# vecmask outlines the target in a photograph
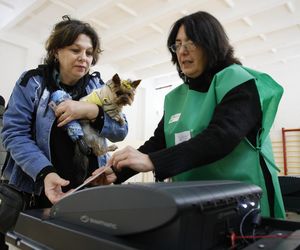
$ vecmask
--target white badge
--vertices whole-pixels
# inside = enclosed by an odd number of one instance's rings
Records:
[[[179,119],[181,115],[181,113],[177,113],[177,114],[172,115],[169,121],[169,125],[170,124],[174,122],[177,122]]]
[[[175,145],[176,145],[183,142],[188,140],[191,139],[191,132],[189,131],[183,131],[185,132],[176,133],[175,136]]]

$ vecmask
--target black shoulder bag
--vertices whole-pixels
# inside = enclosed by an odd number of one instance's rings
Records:
[[[18,191],[15,187],[7,183],[3,182],[0,185],[0,231],[1,233],[5,233],[8,231],[13,229],[17,221],[18,217],[20,213],[25,207],[25,201],[22,192]]]

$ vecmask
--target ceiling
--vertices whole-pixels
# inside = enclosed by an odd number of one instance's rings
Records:
[[[300,57],[300,0],[173,0],[13,0],[0,0],[0,38],[25,48],[42,47],[54,24],[59,21],[63,15],[68,14],[72,17],[87,21],[95,27],[100,36],[103,52],[97,65],[101,69],[109,68],[120,73],[126,73],[143,79],[159,75],[176,74],[175,68],[170,61],[170,55],[166,47],[166,41],[171,26],[176,20],[184,15],[200,10],[208,11],[219,19],[224,26],[230,39],[236,50],[236,54],[246,66],[258,68],[272,66],[276,64],[282,64]]]

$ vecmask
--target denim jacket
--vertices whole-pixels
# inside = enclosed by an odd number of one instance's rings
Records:
[[[40,171],[47,166],[52,166],[50,150],[50,141],[51,129],[56,118],[53,111],[48,106],[50,94],[47,88],[41,88],[43,77],[39,75],[33,76],[28,80],[26,87],[20,84],[25,72],[18,80],[13,90],[8,104],[8,108],[4,114],[3,121],[2,137],[4,146],[11,156],[5,169],[4,176],[21,191],[32,193],[41,194],[42,186],[37,187],[35,184],[36,178]],[[120,141],[124,139],[128,132],[128,127],[127,122],[122,126],[117,122],[104,113],[104,124],[102,129],[99,133],[99,135],[110,140],[112,142]],[[85,89],[89,93],[94,89],[99,88],[105,83],[93,73]],[[99,166],[105,166],[108,155],[98,157]]]

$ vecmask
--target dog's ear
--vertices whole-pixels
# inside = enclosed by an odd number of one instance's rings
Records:
[[[121,83],[121,81],[117,73],[112,77],[112,80],[115,84],[120,85]]]
[[[134,88],[138,88],[136,87],[140,84],[141,80],[141,79],[137,80],[136,80],[131,83],[131,86]]]

